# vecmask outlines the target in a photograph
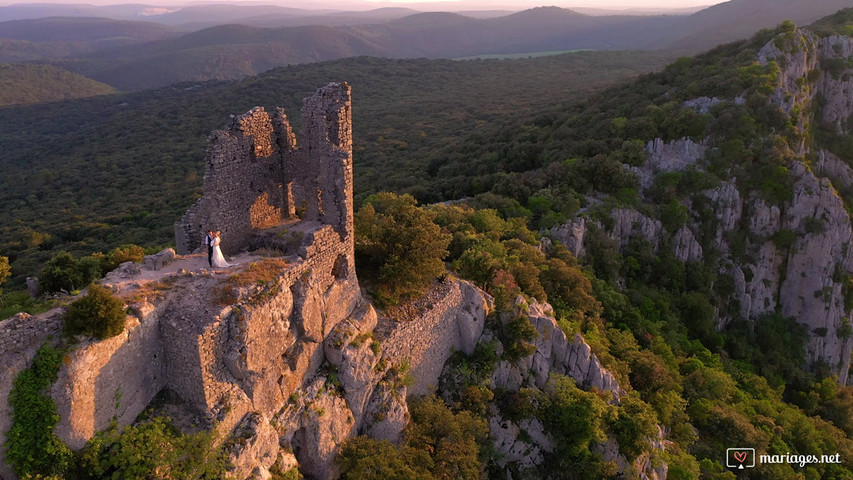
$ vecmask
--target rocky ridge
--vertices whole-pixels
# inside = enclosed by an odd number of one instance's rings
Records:
[[[675,232],[667,231],[658,221],[630,208],[615,208],[610,213],[612,228],[604,228],[601,222],[579,216],[551,230],[551,236],[579,256],[585,255],[584,241],[591,225],[603,230],[623,248],[633,236],[640,236],[658,249],[662,241],[674,250],[677,258],[684,261],[702,261],[707,248],[721,254],[720,272],[733,277],[740,316],[754,320],[777,310],[807,326],[811,333],[807,357],[810,364],[825,363],[835,372],[842,383],[847,383],[853,340],[845,332],[853,319],[845,299],[847,278],[853,273],[853,255],[850,251],[851,221],[839,192],[853,186],[853,171],[846,160],[808,141],[807,133],[815,124],[840,134],[848,134],[851,126],[847,121],[853,113],[853,72],[848,63],[853,56],[853,39],[845,36],[818,37],[809,31],[799,29],[779,35],[759,50],[757,62],[776,67],[776,87],[768,101],[792,118],[802,141],[792,146],[788,170],[793,181],[792,197],[781,204],[770,204],[755,191],[742,191],[736,178],[729,179],[700,194],[715,216],[715,227],[710,234],[702,232],[698,211],[690,201],[682,201],[692,220]],[[660,173],[704,168],[705,142],[696,143],[686,138],[669,142],[654,138],[647,145],[645,163],[639,167],[629,167],[637,176],[644,195]],[[706,114],[716,105],[727,102],[743,105],[745,97],[728,99],[704,97],[685,102],[685,106]],[[734,251],[731,238],[738,232],[746,232],[745,256]],[[732,318],[729,313],[718,312],[718,325],[722,327]],[[834,63],[849,65],[839,72],[823,68]],[[778,239],[793,234],[793,243],[785,246]]]

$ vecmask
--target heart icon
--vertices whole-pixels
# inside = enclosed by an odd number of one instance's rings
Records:
[[[744,463],[746,461],[748,454],[748,452],[743,451],[739,452],[735,451],[737,452],[733,452],[733,455],[736,460],[740,463]]]

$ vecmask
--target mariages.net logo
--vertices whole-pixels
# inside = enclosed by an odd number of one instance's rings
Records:
[[[728,448],[726,452],[726,466],[729,468],[734,468],[738,469],[751,468],[755,467],[755,448]]]
[[[839,453],[828,455],[802,455],[786,453],[787,454],[761,454],[757,456],[754,448],[739,447],[741,448],[728,448],[726,452],[726,467],[741,470],[748,468],[754,468],[756,463],[779,464],[784,463],[796,465],[802,468],[809,464],[816,464],[820,463],[829,464],[841,464]]]

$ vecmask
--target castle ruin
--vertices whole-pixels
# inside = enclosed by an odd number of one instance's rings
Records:
[[[259,106],[242,115],[234,116],[226,129],[214,131],[210,137],[205,163],[204,196],[195,203],[175,226],[177,250],[179,254],[191,253],[201,248],[207,229],[222,230],[222,251],[227,254],[235,254],[248,246],[254,232],[297,218],[297,209],[304,211],[303,220],[332,226],[344,243],[351,243],[353,224],[353,174],[351,120],[351,90],[350,85],[333,83],[319,89],[314,95],[306,99],[302,111],[302,127],[298,143],[283,109],[278,108],[273,116]]]

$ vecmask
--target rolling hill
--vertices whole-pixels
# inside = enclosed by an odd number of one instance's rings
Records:
[[[25,64],[0,64],[0,106],[35,103],[39,103],[81,98],[117,93],[116,89],[110,86],[51,65]]]
[[[261,29],[239,25],[225,25],[192,33],[169,41],[155,42],[123,49],[120,54],[112,54],[59,62],[60,66],[125,90],[142,90],[185,81],[232,80],[254,75],[282,65],[309,63],[363,55],[380,56],[392,56],[390,51],[357,35],[331,27],[319,26],[296,27],[283,29]]]
[[[113,43],[117,46],[129,42],[136,43],[147,42],[180,35],[184,33],[182,30],[157,23],[124,21],[93,17],[48,17],[35,20],[21,20],[4,22],[0,23],[0,38],[22,40],[34,42],[58,42],[63,41]]]
[[[180,36],[185,32],[176,28],[156,23],[125,21],[93,17],[48,17],[34,20],[17,20],[0,23],[0,62],[23,61],[83,56],[105,50]]]

